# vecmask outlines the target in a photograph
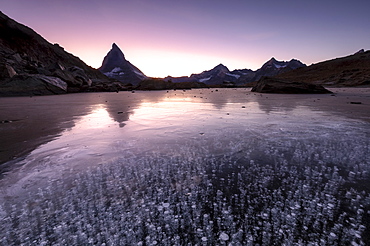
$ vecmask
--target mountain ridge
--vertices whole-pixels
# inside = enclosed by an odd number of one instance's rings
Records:
[[[174,77],[168,76],[164,79],[165,81],[180,82],[199,82],[204,83],[207,85],[218,85],[235,86],[246,84],[255,81],[259,80],[262,76],[274,76],[283,72],[289,71],[297,68],[307,66],[295,58],[288,61],[278,61],[273,57],[266,62],[258,69],[254,71],[250,69],[236,69],[231,71],[224,65],[222,63],[209,70],[204,71],[198,74],[191,74],[188,78],[187,76],[179,77]]]

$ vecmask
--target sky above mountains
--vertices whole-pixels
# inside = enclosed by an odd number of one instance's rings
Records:
[[[11,18],[30,27],[52,43],[58,43],[68,51],[79,57],[90,66],[97,68],[101,66],[104,57],[110,49],[113,42],[119,46],[128,60],[148,76],[159,77],[188,75],[210,69],[221,62],[231,70],[245,68],[256,69],[272,57],[282,60],[298,59],[307,64],[316,63],[321,61],[354,53],[360,49],[370,49],[370,16],[367,12],[370,8],[370,1],[356,0],[326,0],[318,1],[286,0],[275,1],[265,0],[258,1],[238,0],[130,0],[109,0],[105,1],[91,0],[58,1],[54,0],[0,0],[0,10]]]

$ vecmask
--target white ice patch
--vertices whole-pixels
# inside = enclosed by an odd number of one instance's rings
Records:
[[[237,79],[240,78],[240,75],[233,74],[229,73],[226,73],[226,75],[234,77]]]

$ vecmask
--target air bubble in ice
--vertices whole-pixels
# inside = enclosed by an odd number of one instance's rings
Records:
[[[220,239],[224,241],[225,241],[229,240],[229,236],[225,233],[223,231],[220,235]]]

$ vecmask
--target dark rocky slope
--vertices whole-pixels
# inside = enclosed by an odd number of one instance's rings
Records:
[[[322,62],[305,67],[299,68],[295,70],[277,75],[276,78],[292,81],[297,81],[328,86],[370,86],[370,51],[361,50],[355,54]]]
[[[69,92],[76,92],[94,90],[101,88],[105,90],[111,90],[122,89],[121,86],[111,81],[99,71],[87,65],[77,57],[67,52],[57,44],[51,44],[30,28],[17,22],[0,12],[0,96],[14,96],[37,95],[57,94]]]

